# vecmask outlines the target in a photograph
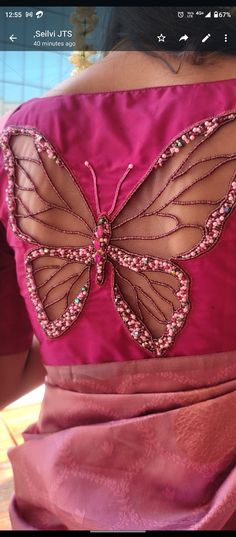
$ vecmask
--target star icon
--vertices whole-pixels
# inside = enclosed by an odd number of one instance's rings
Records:
[[[157,36],[158,42],[164,42],[166,37],[166,36],[161,33],[161,34]]]

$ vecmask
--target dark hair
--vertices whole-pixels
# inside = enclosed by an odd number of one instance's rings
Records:
[[[207,58],[221,54],[236,55],[236,7],[213,7],[212,11],[216,10],[225,12],[229,11],[232,17],[216,18],[195,17],[191,19],[181,18],[177,18],[177,12],[183,10],[184,12],[191,11],[195,12],[199,9],[206,13],[211,8],[207,7],[158,7],[151,6],[145,7],[116,7],[111,8],[103,46],[106,56],[111,50],[119,49],[119,44],[123,43],[122,50],[136,50],[143,51],[150,55],[163,58],[157,54],[160,49],[156,37],[160,33],[168,36],[168,50],[164,51],[162,46],[162,52],[166,52],[172,56],[176,56],[183,59],[188,57],[193,64],[200,64],[205,62]],[[187,28],[191,35],[187,42],[176,45],[176,31],[179,35],[187,33]],[[201,39],[203,35],[208,33],[210,24],[213,29],[214,35],[214,41],[210,40],[203,44]],[[230,33],[231,39],[230,46],[226,46],[223,39],[224,33]],[[172,71],[176,72],[170,64],[164,60],[164,61]],[[125,43],[129,43],[125,49]]]

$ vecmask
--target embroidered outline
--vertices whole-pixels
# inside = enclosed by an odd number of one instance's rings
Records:
[[[109,260],[113,267],[113,298],[117,312],[116,299],[122,303],[123,310],[118,313],[127,315],[127,309],[132,310],[123,298],[115,281],[115,267],[112,260],[118,251],[127,256],[138,261],[140,267],[128,266],[132,270],[143,271],[148,270],[142,264],[141,259],[147,258],[156,264],[160,268],[165,265],[166,271],[174,270],[177,277],[181,274],[184,281],[184,288],[180,289],[182,294],[184,290],[184,299],[181,303],[181,314],[177,323],[177,330],[171,325],[171,321],[180,309],[178,308],[167,325],[164,334],[150,343],[150,332],[134,314],[132,320],[139,323],[139,328],[134,335],[129,326],[127,321],[120,315],[132,338],[143,347],[160,356],[165,354],[167,350],[174,342],[176,335],[183,326],[190,308],[189,293],[190,276],[180,267],[174,264],[171,260],[184,260],[201,255],[212,248],[220,237],[223,225],[235,205],[236,197],[236,182],[234,173],[231,185],[220,206],[209,215],[204,227],[204,237],[195,247],[181,255],[166,260],[149,256],[142,256],[108,245],[107,251]],[[202,134],[206,137],[210,136],[214,130],[218,129],[223,124],[236,118],[236,111],[225,112],[197,122],[180,133],[168,143],[165,150],[156,158],[142,178],[134,188],[120,209],[115,211],[115,203],[112,204],[113,217],[109,222],[111,224],[127,204],[129,200],[150,174],[153,169],[163,165],[168,158],[179,152],[180,148],[194,139],[198,134]],[[36,243],[32,238],[31,240],[20,231],[14,221],[14,214],[15,204],[11,197],[12,192],[14,198],[14,164],[11,169],[11,155],[14,163],[14,155],[4,144],[6,133],[26,135],[28,129],[28,135],[39,137],[38,142],[43,144],[42,150],[47,150],[49,158],[53,158],[58,165],[66,168],[85,202],[92,216],[92,212],[80,187],[76,182],[70,170],[58,156],[52,145],[45,138],[41,133],[31,128],[14,126],[4,128],[0,140],[0,145],[3,150],[4,160],[7,164],[6,169],[10,175],[6,191],[10,225],[15,234],[26,241]],[[36,242],[41,248],[29,251],[26,257],[27,273],[29,285],[34,285],[30,265],[31,255],[34,251],[34,257],[53,251],[55,255],[61,248],[43,248],[41,243]],[[84,295],[86,299],[82,301],[82,307],[87,298],[89,291],[89,286],[85,286]],[[49,322],[46,327],[49,333],[52,328],[51,323],[55,324],[58,320]],[[80,307],[76,305],[74,311],[81,311],[81,302]],[[57,337],[62,334],[57,332],[53,337]],[[41,317],[44,325],[45,325],[45,318]],[[143,336],[140,340],[137,332]],[[81,248],[89,251],[87,246]],[[70,248],[63,247],[64,252]],[[116,200],[119,194],[116,190]],[[73,316],[73,322],[78,318]],[[92,264],[91,258],[87,263]],[[79,249],[74,247],[71,251]],[[38,302],[38,307],[43,307]],[[155,342],[155,350],[153,345]]]

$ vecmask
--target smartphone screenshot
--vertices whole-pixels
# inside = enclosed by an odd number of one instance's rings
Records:
[[[0,530],[56,531],[77,530],[89,533],[131,533],[236,530],[236,140],[236,6],[71,5],[46,5],[28,6],[4,5],[0,10]]]

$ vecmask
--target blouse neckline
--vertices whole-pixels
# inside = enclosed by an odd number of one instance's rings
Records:
[[[94,92],[79,92],[65,93],[40,97],[36,97],[36,99],[43,99],[65,97],[90,96],[93,95],[95,96],[98,95],[104,95],[111,94],[109,95],[122,94],[127,94],[147,92],[157,90],[163,90],[173,88],[187,87],[191,87],[227,83],[231,83],[236,82],[236,77],[231,79],[224,79],[212,81],[206,81],[189,83],[179,84],[174,84],[159,86],[152,86],[140,88],[133,88],[121,90],[114,90]]]

